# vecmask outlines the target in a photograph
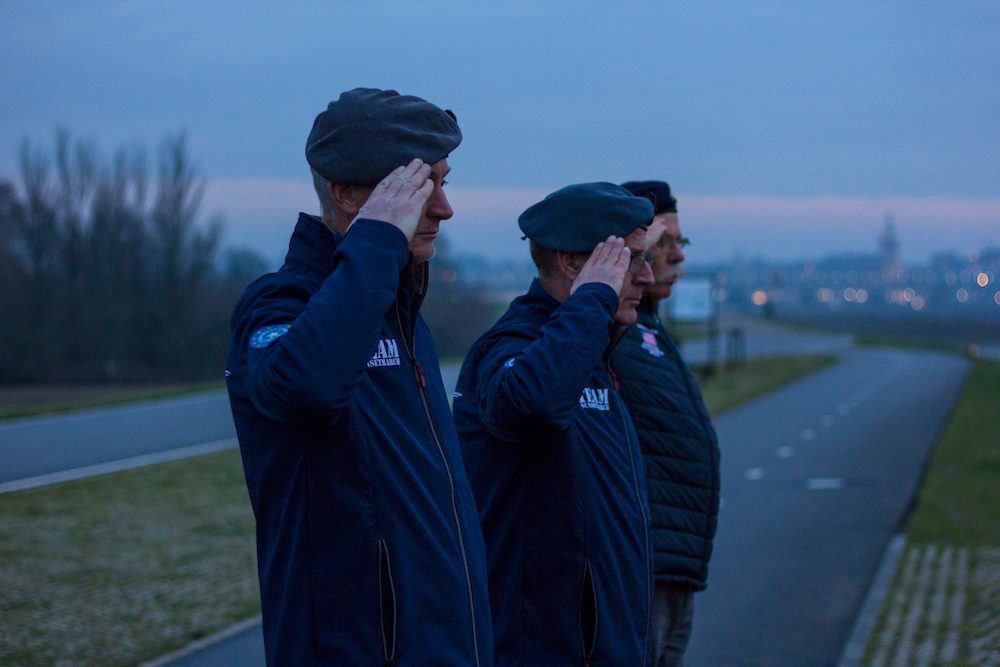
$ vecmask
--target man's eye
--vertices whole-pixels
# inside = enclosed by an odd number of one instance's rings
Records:
[[[450,182],[445,179],[442,179],[440,186],[440,187],[444,187],[445,186]]]

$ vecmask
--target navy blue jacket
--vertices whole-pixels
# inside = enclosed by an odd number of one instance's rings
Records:
[[[314,217],[300,214],[283,268],[252,283],[234,308],[228,386],[256,527],[265,647],[269,665],[491,665],[492,649],[484,545],[430,334],[418,312],[426,281],[426,265],[411,269],[407,239],[397,228],[382,221],[358,220],[342,240]]]
[[[619,302],[614,290],[604,284],[584,284],[561,305],[535,280],[527,294],[517,298],[495,326],[475,343],[462,366],[453,406],[466,466],[479,508],[487,546],[497,665],[643,665],[649,663],[648,631],[652,580],[645,484],[637,439],[629,416],[616,391],[605,360],[616,327],[612,318]]]
[[[614,350],[612,364],[620,383],[621,393],[633,419],[644,456],[649,495],[654,553],[654,574],[656,583],[672,584],[698,590],[705,589],[719,510],[719,451],[717,438],[696,381],[673,341],[649,305],[644,302],[636,325],[630,327]]]

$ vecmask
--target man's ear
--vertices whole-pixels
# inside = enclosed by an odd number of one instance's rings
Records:
[[[366,201],[371,192],[371,188],[364,188],[359,186],[334,183],[330,183],[331,196],[334,203],[339,209],[352,218],[356,216]]]
[[[579,274],[587,258],[579,253],[556,251],[556,267],[560,274],[566,277],[571,281],[575,280]]]

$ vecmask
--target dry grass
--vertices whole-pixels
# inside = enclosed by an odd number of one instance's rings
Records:
[[[169,651],[198,637],[256,613],[259,605],[254,556],[253,522],[237,451],[215,454],[42,489],[0,496],[0,664],[82,664],[125,665]]]

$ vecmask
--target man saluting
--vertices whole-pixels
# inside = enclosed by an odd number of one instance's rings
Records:
[[[492,650],[483,541],[429,331],[419,314],[438,225],[453,214],[442,188],[448,169],[447,156],[462,140],[454,115],[418,98],[382,90],[358,89],[344,93],[316,118],[305,149],[322,208],[322,218],[300,214],[283,267],[253,283],[234,307],[228,385],[249,492],[256,520],[265,649],[269,665],[490,665]]]
[[[651,204],[608,182],[563,187],[523,213],[518,224],[529,239],[538,274],[526,295],[517,298],[495,326],[476,342],[465,359],[458,382],[454,408],[466,465],[480,511],[487,548],[497,665],[648,665],[648,631],[652,582],[645,482],[636,434],[607,367],[608,353],[622,326],[634,323],[643,288],[653,281],[644,253],[645,229],[654,215]]]

